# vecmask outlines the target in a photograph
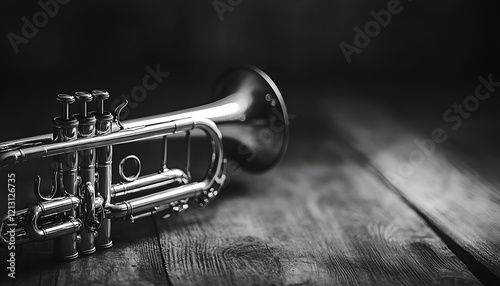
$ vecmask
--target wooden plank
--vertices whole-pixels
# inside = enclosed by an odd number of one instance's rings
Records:
[[[99,250],[92,255],[82,256],[72,262],[56,262],[52,256],[52,242],[33,243],[22,246],[20,255],[18,255],[18,262],[15,285],[142,285],[169,285],[168,277],[164,269],[156,230],[152,219],[148,218],[134,224],[121,221],[115,223],[112,233],[114,244],[110,250]],[[0,278],[1,285],[8,285],[13,282],[4,275]]]
[[[294,140],[285,161],[277,168],[268,173],[257,176],[238,175],[211,205],[201,211],[193,210],[186,214],[164,221],[156,219],[167,271],[173,285],[208,285],[313,284],[334,285],[338,284],[381,285],[425,285],[437,283],[447,285],[480,284],[464,265],[426,225],[424,221],[381,182],[371,170],[367,169],[352,149],[336,139],[305,141]]]
[[[335,130],[341,133],[351,143],[394,185],[396,190],[436,226],[460,248],[456,251],[466,250],[464,256],[472,255],[469,267],[475,267],[478,275],[484,275],[483,282],[490,280],[499,281],[500,273],[500,196],[498,175],[492,176],[500,171],[499,160],[485,157],[483,152],[473,148],[467,148],[467,144],[476,141],[464,130],[452,131],[443,127],[444,123],[441,118],[443,111],[429,111],[429,103],[425,102],[426,109],[419,109],[419,106],[408,103],[416,111],[427,110],[419,115],[413,114],[406,119],[400,115],[405,110],[400,110],[398,115],[392,110],[373,102],[355,100],[351,97],[333,100],[326,100],[321,104],[329,110],[330,118],[335,124]],[[449,139],[442,143],[435,143],[435,149],[431,152],[431,143],[427,145],[428,154],[415,142],[430,142],[434,128],[443,128]],[[428,113],[437,115],[429,120]],[[484,156],[475,156],[482,153]]]

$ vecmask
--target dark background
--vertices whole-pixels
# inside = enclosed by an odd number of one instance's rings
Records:
[[[439,84],[473,82],[478,75],[498,71],[499,50],[498,39],[498,9],[494,8],[493,1],[401,1],[402,13],[393,16],[390,24],[358,55],[354,55],[351,65],[347,63],[338,45],[342,42],[353,44],[354,26],[362,28],[372,17],[369,11],[386,9],[388,1],[272,1],[244,0],[230,12],[226,12],[221,23],[211,1],[138,1],[131,3],[120,1],[73,1],[59,6],[59,12],[48,21],[28,43],[19,45],[19,53],[15,53],[6,36],[11,32],[21,35],[22,16],[32,21],[33,15],[42,8],[34,1],[8,1],[2,3],[1,32],[3,36],[1,48],[4,98],[13,92],[28,97],[52,97],[56,94],[81,89],[106,88],[116,95],[130,90],[145,75],[144,67],[160,64],[163,69],[171,73],[170,83],[184,82],[189,86],[210,82],[218,72],[237,64],[252,64],[264,69],[285,90],[290,83],[308,85],[309,81],[322,84],[352,86],[376,82],[380,84]],[[181,98],[177,95],[166,95],[159,90],[153,94],[170,103]],[[195,96],[185,92],[182,97]]]
[[[353,43],[355,25],[362,28],[373,19],[369,12],[386,9],[388,1],[302,1],[298,0],[280,1],[244,0],[230,12],[225,13],[222,22],[211,1],[76,1],[59,6],[59,10],[27,43],[19,45],[19,53],[15,52],[7,36],[11,32],[21,36],[22,16],[33,22],[33,15],[42,8],[34,1],[5,1],[1,3],[1,71],[3,80],[0,113],[2,130],[1,141],[51,132],[51,119],[60,112],[54,98],[59,93],[72,93],[78,90],[107,89],[115,99],[141,83],[148,65],[154,69],[159,64],[162,70],[171,74],[130,112],[129,119],[189,107],[208,102],[211,83],[224,70],[237,64],[252,64],[266,71],[280,88],[287,102],[289,111],[297,116],[292,123],[292,138],[317,136],[323,131],[307,123],[314,119],[301,111],[321,96],[341,97],[353,94],[386,104],[396,112],[417,112],[439,117],[443,110],[473,93],[479,75],[493,74],[493,79],[500,79],[498,30],[499,26],[498,9],[494,8],[494,1],[401,1],[403,11],[391,20],[361,53],[352,55],[352,63],[348,64],[339,47],[340,42]],[[500,100],[493,97],[473,115],[496,114]],[[489,123],[498,129],[497,122]]]

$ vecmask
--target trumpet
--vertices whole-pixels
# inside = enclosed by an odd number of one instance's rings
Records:
[[[77,92],[73,95],[59,94],[56,101],[61,104],[62,114],[53,119],[53,133],[0,143],[0,168],[39,158],[51,157],[53,161],[52,187],[49,195],[42,195],[39,176],[35,181],[34,191],[40,201],[28,208],[5,214],[0,217],[0,244],[6,246],[14,240],[16,245],[31,242],[53,240],[55,258],[59,260],[72,260],[83,254],[91,254],[98,250],[112,247],[111,228],[112,222],[121,219],[135,220],[158,213],[166,217],[184,212],[188,207],[203,208],[215,198],[227,179],[226,169],[229,159],[237,162],[242,169],[252,172],[264,172],[280,162],[286,150],[289,136],[289,120],[284,100],[276,85],[266,73],[254,67],[245,66],[231,69],[221,76],[214,86],[215,102],[198,107],[125,121],[120,121],[120,112],[128,102],[121,103],[113,112],[105,111],[105,102],[110,96],[107,91]],[[112,184],[112,161],[114,145],[152,139],[163,140],[162,163],[158,172],[140,176],[141,160],[135,155],[128,155],[119,162],[118,171],[123,180],[119,183]],[[194,182],[190,172],[190,139],[194,130],[202,130],[209,139],[211,150],[208,169],[203,179]],[[186,136],[188,148],[186,169],[167,168],[167,138],[179,132]],[[125,176],[124,167],[126,161],[133,162],[137,170],[134,175]],[[77,100],[80,104],[79,113],[71,115],[69,106]],[[89,112],[86,105],[93,100],[98,102],[95,111]],[[262,134],[267,134],[266,140],[260,140]]]

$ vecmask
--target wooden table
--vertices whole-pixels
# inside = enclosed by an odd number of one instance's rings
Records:
[[[292,137],[286,157],[275,169],[259,176],[242,174],[233,177],[230,184],[213,203],[203,210],[192,210],[164,221],[159,217],[149,217],[133,223],[122,221],[114,223],[113,231],[114,247],[67,263],[56,262],[51,257],[52,242],[25,244],[18,254],[17,278],[14,282],[2,273],[0,285],[189,285],[435,285],[453,285],[500,284],[500,178],[500,153],[495,147],[500,139],[487,135],[500,130],[500,124],[486,113],[468,119],[458,131],[448,133],[449,139],[426,154],[414,141],[431,138],[433,128],[447,125],[441,119],[442,108],[429,109],[429,101],[417,100],[407,106],[399,103],[385,104],[364,95],[370,92],[349,93],[344,90],[328,89],[310,96],[308,105],[299,94],[307,94],[308,90],[298,88],[290,92],[289,111],[295,115],[291,121]],[[413,163],[413,170],[401,173],[397,168]],[[442,107],[454,104],[443,99]],[[7,252],[3,249],[0,257],[6,257]],[[499,104],[493,98],[489,104]]]

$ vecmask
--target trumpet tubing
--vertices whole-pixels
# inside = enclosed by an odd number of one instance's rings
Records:
[[[274,166],[283,156],[287,146],[289,129],[287,110],[281,94],[272,80],[262,71],[253,67],[243,67],[230,70],[219,79],[214,90],[217,101],[203,106],[121,122],[119,113],[127,103],[120,104],[114,112],[105,111],[105,101],[111,96],[105,91],[77,92],[73,95],[59,94],[56,100],[63,106],[61,115],[53,119],[53,134],[37,136],[0,143],[0,167],[5,167],[25,161],[46,157],[53,157],[52,191],[49,196],[42,196],[40,189],[40,176],[35,181],[35,193],[41,201],[27,209],[17,210],[14,218],[5,214],[0,219],[0,244],[7,245],[7,223],[14,221],[16,226],[16,244],[37,241],[54,240],[54,256],[61,260],[75,259],[80,254],[91,254],[98,248],[108,248],[112,246],[111,231],[112,221],[119,219],[134,220],[157,213],[162,214],[165,218],[182,212],[190,206],[202,208],[215,198],[226,180],[226,165],[229,158],[236,161],[242,168],[252,172],[262,172]],[[163,142],[163,160],[158,173],[140,176],[141,164],[140,159],[134,155],[127,156],[119,163],[119,173],[124,181],[112,185],[112,170],[113,146],[152,138],[161,138]],[[190,137],[193,130],[202,130],[209,139],[212,148],[208,170],[204,178],[199,181],[193,181],[190,174]],[[185,133],[188,139],[188,154],[186,169],[168,169],[167,164],[167,137],[177,133]],[[137,165],[138,171],[134,176],[124,176],[123,164],[129,159]],[[70,115],[70,106],[76,99],[80,104],[80,113]],[[97,110],[88,113],[87,104],[93,100],[97,102]]]

